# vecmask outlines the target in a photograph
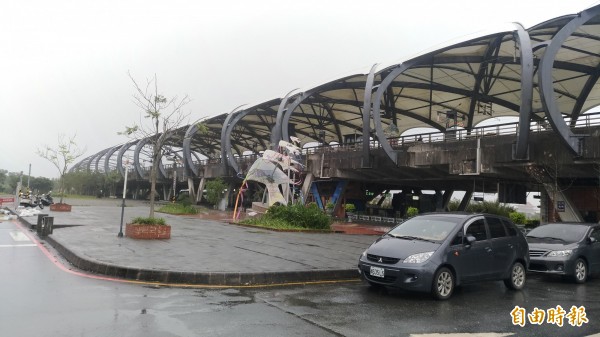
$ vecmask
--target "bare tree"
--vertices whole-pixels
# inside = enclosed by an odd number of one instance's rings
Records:
[[[66,140],[64,134],[59,134],[58,139],[58,144],[56,148],[51,147],[45,144],[42,148],[38,148],[37,153],[40,157],[44,158],[51,162],[58,170],[60,175],[60,203],[63,204],[64,190],[64,177],[67,172],[69,165],[71,164],[85,152],[85,149],[80,149],[75,142],[76,134]]]
[[[156,75],[152,78],[146,80],[145,86],[141,87],[129,72],[127,73],[133,83],[135,90],[133,96],[133,100],[136,106],[142,110],[142,112],[139,123],[129,127],[126,126],[126,131],[118,133],[137,139],[148,139],[152,147],[150,155],[152,163],[149,180],[151,185],[150,196],[150,210],[149,217],[154,217],[157,173],[161,159],[165,153],[165,144],[172,132],[184,124],[190,114],[183,111],[184,106],[190,102],[190,98],[186,95],[182,98],[175,96],[169,99],[159,93],[158,81]],[[144,119],[149,119],[149,122],[143,123]]]

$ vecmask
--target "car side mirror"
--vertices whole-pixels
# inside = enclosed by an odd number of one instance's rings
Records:
[[[468,246],[472,245],[476,240],[476,238],[472,235],[468,234],[466,237],[465,245]]]

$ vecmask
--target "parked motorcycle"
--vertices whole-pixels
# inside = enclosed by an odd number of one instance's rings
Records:
[[[52,204],[54,204],[53,199],[51,195],[52,191],[50,191],[46,194],[42,194],[40,201],[43,206],[48,206]]]
[[[44,206],[41,200],[41,197],[38,195],[33,196],[27,195],[29,197],[21,199],[19,203],[21,206],[34,208],[39,207],[43,210]]]

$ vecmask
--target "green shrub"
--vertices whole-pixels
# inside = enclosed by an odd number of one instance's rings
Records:
[[[195,207],[190,205],[186,205],[182,203],[171,203],[163,206],[157,210],[159,212],[171,214],[196,214],[199,212],[198,211]]]
[[[356,209],[355,205],[351,203],[346,203],[344,207],[346,212],[354,212]]]
[[[270,207],[265,215],[260,218],[242,222],[256,225],[267,224],[277,224],[278,227],[290,225],[287,229],[321,229],[330,230],[331,219],[320,210],[316,204],[306,205],[299,204],[285,205],[275,205]]]
[[[177,199],[177,203],[187,207],[187,206],[191,206],[192,204],[191,196],[188,194],[182,194],[184,195],[180,195]]]
[[[418,215],[419,211],[418,208],[414,207],[408,207],[407,211],[406,212],[406,216],[407,218],[411,218],[417,215]]]
[[[509,217],[513,223],[518,224],[525,224],[526,222],[526,217],[524,213],[516,212],[511,212],[510,214],[509,212]]]
[[[530,228],[534,228],[540,225],[540,219],[538,218],[536,219],[527,219],[525,223],[525,227]]]
[[[470,202],[465,211],[471,213],[486,213],[499,215],[509,217],[509,214],[516,211],[514,207],[504,204],[499,203],[497,200],[492,202],[488,201],[476,202],[474,201]],[[460,204],[460,201],[456,200],[452,200],[448,205],[448,209],[451,211],[457,211]]]
[[[209,203],[213,205],[217,205],[219,201],[223,198],[223,191],[228,187],[225,183],[221,178],[217,178],[206,183],[206,199]]]
[[[157,225],[166,225],[166,221],[162,218],[150,217],[137,217],[133,219],[132,218],[131,224],[138,224]]]

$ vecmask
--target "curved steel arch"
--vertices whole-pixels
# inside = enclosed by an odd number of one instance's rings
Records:
[[[318,141],[319,137],[316,133],[315,124],[310,120],[325,121],[330,122],[334,130],[323,130],[334,134],[338,142],[342,143],[343,137],[341,126],[357,131],[362,131],[363,127],[362,123],[357,125],[348,121],[340,120],[334,116],[340,112],[355,115],[357,116],[356,120],[364,120],[364,101],[359,98],[356,92],[357,89],[365,90],[368,74],[358,73],[341,78],[337,80],[328,82],[305,91],[298,95],[292,103],[286,107],[281,124],[281,139],[289,141],[290,137],[289,132],[289,125],[293,116],[303,116],[310,122],[306,125],[313,128],[313,134],[302,132],[296,129],[297,134],[308,134],[310,138]],[[345,99],[334,98],[326,96],[331,93],[336,93],[340,90],[351,90],[354,94],[355,100],[344,98]],[[356,108],[357,112],[345,111],[333,107],[337,104],[342,104],[346,106],[351,106]],[[332,117],[317,116],[317,112],[316,108],[327,112],[327,115]],[[302,105],[307,105],[313,113],[312,116],[302,108]],[[350,81],[358,78],[366,78],[355,82]],[[301,113],[294,113],[300,107]],[[374,71],[372,67],[370,72]]]
[[[413,60],[405,62],[394,69],[382,80],[377,90],[373,99],[372,116],[374,123],[376,134],[380,144],[384,151],[393,162],[397,165],[397,159],[391,146],[387,141],[381,124],[380,107],[381,99],[385,91],[395,78],[401,75],[405,71],[409,69],[412,65],[417,63],[418,59],[413,59]]]
[[[95,161],[95,171],[96,173],[100,173],[99,166],[100,161],[102,158],[102,157],[106,155],[106,153],[112,148],[107,148],[98,153],[99,154],[96,160]]]
[[[562,47],[563,43],[578,29],[590,20],[600,14],[600,4],[580,13],[558,31],[546,48],[543,56],[540,62],[538,74],[539,80],[540,92],[542,99],[542,103],[552,126],[558,133],[561,137],[561,140],[574,155],[580,155],[580,148],[581,136],[575,135],[567,125],[563,118],[556,104],[553,79],[552,74],[554,61],[558,52]]]
[[[298,94],[293,95],[291,94],[299,89],[296,88],[287,93],[282,99],[277,112],[276,123],[272,130],[271,139],[271,144],[272,150],[276,150],[278,145],[279,141],[282,140],[282,135],[283,121],[285,114],[288,109],[288,100]]]
[[[198,129],[197,123],[193,123],[195,124],[190,125],[187,130],[184,137],[183,144],[183,160],[185,169],[187,172],[188,176],[193,177],[198,177],[198,172],[194,169],[194,165],[192,157],[191,145],[191,141],[195,134],[197,133]]]
[[[230,125],[232,120],[238,112],[243,112],[244,110],[239,111],[237,110],[246,105],[247,104],[243,104],[233,109],[227,116],[223,125],[221,129],[221,149],[222,165],[227,173],[228,163],[237,173],[238,171],[237,163],[235,162],[233,153],[231,151],[231,141],[230,137],[231,133]]]
[[[363,136],[362,143],[362,151],[363,157],[361,167],[371,167],[370,154],[370,136],[371,132],[370,123],[371,118],[370,116],[372,111],[371,108],[371,99],[373,92],[375,77],[375,73],[378,65],[376,62],[371,68],[367,77],[365,85],[365,89],[363,101],[362,118],[362,132]]]
[[[134,153],[133,163],[135,171],[138,177],[142,179],[147,178],[140,164],[140,160],[139,156],[142,149],[146,144],[149,140],[148,138],[143,138],[138,141],[135,148]]]
[[[107,176],[112,170],[110,167],[110,159],[113,155],[121,146],[120,144],[119,146],[115,146],[111,148],[110,148],[105,157],[104,166],[104,171]]]
[[[517,30],[517,40],[519,47],[521,70],[521,104],[519,112],[519,121],[517,138],[516,142],[515,159],[526,159],[530,129],[531,116],[532,110],[533,82],[534,67],[533,62],[533,52],[529,35],[521,24],[515,23]]]
[[[125,172],[123,168],[123,157],[126,151],[133,145],[137,144],[140,140],[136,140],[129,142],[122,145],[119,149],[117,157],[117,169],[119,173],[122,177],[125,177]]]
[[[285,111],[283,115],[280,131],[282,136],[278,140],[290,141],[289,134],[289,129],[288,127],[291,116],[294,110],[304,101],[308,98],[314,94],[314,91],[308,90],[296,96],[296,98],[291,104],[287,106]],[[273,150],[277,149],[278,144],[273,144]]]

